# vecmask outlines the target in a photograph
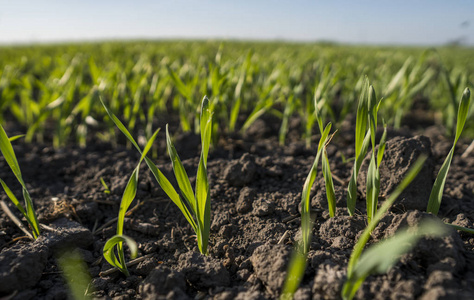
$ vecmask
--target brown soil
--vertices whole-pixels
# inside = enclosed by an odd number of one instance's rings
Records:
[[[293,245],[300,234],[299,206],[303,183],[314,159],[315,149],[306,149],[290,131],[289,146],[279,147],[271,119],[257,121],[246,136],[222,136],[209,155],[208,169],[212,201],[210,256],[199,255],[193,231],[179,211],[164,194],[144,164],[141,169],[137,199],[141,205],[126,219],[125,234],[135,239],[139,245],[139,256],[147,256],[142,262],[130,268],[131,276],[127,278],[118,272],[102,277],[98,274],[111,268],[102,257],[102,249],[107,239],[115,234],[115,224],[91,233],[117,216],[122,193],[129,177],[139,158],[136,151],[93,142],[83,149],[74,147],[56,150],[45,146],[14,143],[16,153],[40,220],[54,229],[34,242],[24,239],[12,241],[23,234],[4,214],[0,214],[0,296],[15,295],[13,299],[67,299],[68,291],[56,261],[58,253],[68,247],[78,247],[93,279],[91,287],[93,297],[107,299],[276,299],[280,294]],[[366,225],[364,191],[361,185],[356,217],[349,217],[345,208],[346,189],[344,185],[351,173],[352,162],[343,162],[343,157],[353,157],[353,136],[350,127],[341,129],[327,149],[332,171],[342,182],[336,180],[337,216],[329,219],[323,181],[320,175],[313,188],[311,201],[315,216],[314,233],[305,276],[295,299],[338,299],[346,274],[346,268],[353,246]],[[474,299],[474,239],[472,235],[452,231],[449,236],[436,240],[425,238],[385,275],[369,276],[356,295],[357,299]],[[381,193],[384,197],[394,188],[419,153],[430,154],[429,161],[415,183],[404,193],[391,211],[381,222],[372,235],[371,243],[390,236],[398,229],[415,223],[423,217],[432,183],[450,147],[451,139],[445,139],[438,128],[432,127],[414,136],[407,131],[391,131],[381,172],[382,180]],[[460,158],[470,142],[461,140],[457,147],[447,182],[439,216],[445,221],[470,228],[474,228],[474,157]],[[176,147],[189,174],[195,174],[199,157],[199,138],[190,134],[176,135]],[[174,178],[164,144],[164,134],[160,133],[155,162],[168,178]],[[18,184],[2,157],[0,161],[0,177],[15,191],[19,191]],[[101,176],[109,186],[112,193],[106,195],[100,181]],[[17,213],[4,193],[0,197]]]

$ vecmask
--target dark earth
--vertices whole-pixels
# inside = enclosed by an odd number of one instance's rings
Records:
[[[127,278],[119,272],[107,273],[112,268],[102,257],[102,249],[107,239],[114,235],[120,200],[128,179],[139,159],[138,152],[123,145],[116,146],[92,140],[85,149],[73,146],[54,150],[50,145],[26,144],[20,140],[13,142],[22,172],[37,210],[40,223],[49,226],[36,241],[30,241],[2,211],[0,215],[0,299],[67,299],[69,292],[57,260],[59,253],[77,248],[93,279],[87,291],[95,299],[274,299],[280,296],[291,252],[300,236],[300,203],[303,184],[313,162],[319,136],[313,136],[311,149],[306,149],[299,133],[300,123],[293,119],[286,146],[279,146],[277,136],[279,121],[268,116],[255,122],[245,135],[222,134],[209,154],[208,171],[212,201],[210,249],[207,257],[199,253],[194,232],[180,212],[162,191],[145,164],[141,167],[137,197],[130,207],[133,211],[126,219],[125,234],[136,240],[139,246],[139,262],[129,267],[131,276]],[[346,276],[346,268],[353,247],[367,224],[364,193],[367,161],[361,169],[357,215],[351,218],[345,209],[346,183],[350,177],[354,152],[353,128],[348,121],[342,124],[327,150],[335,180],[337,207],[336,217],[329,219],[323,178],[319,173],[310,195],[315,221],[307,271],[294,299],[338,299]],[[359,299],[474,299],[474,236],[452,230],[445,238],[424,238],[385,275],[369,276],[355,296]],[[393,235],[398,229],[413,225],[428,216],[425,212],[432,183],[452,144],[451,140],[440,127],[432,126],[424,129],[389,130],[387,147],[381,169],[381,202],[395,187],[421,152],[430,155],[425,167],[376,228],[369,243],[374,243]],[[474,159],[472,154],[461,157],[471,142],[461,139],[457,146],[447,181],[439,216],[443,221],[470,228],[474,228]],[[175,146],[189,175],[196,174],[200,151],[200,137],[187,133],[177,133]],[[157,138],[154,161],[169,178],[174,178],[165,146],[165,136],[162,131]],[[19,186],[4,159],[0,156],[0,176],[22,200]],[[0,197],[19,218],[19,213],[2,191]],[[5,128],[10,136],[22,132],[12,126]],[[105,193],[100,180],[101,176],[109,186],[110,194]]]

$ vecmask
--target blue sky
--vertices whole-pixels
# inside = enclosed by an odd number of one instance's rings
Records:
[[[306,41],[328,40],[339,42],[363,44],[388,44],[437,45],[461,38],[469,45],[474,45],[474,1],[462,0],[431,1],[425,0],[355,1],[263,0],[220,1],[214,0],[125,1],[97,0],[70,1],[46,0],[0,0],[0,44],[18,43],[72,41],[109,39],[162,38],[201,38],[252,39]]]

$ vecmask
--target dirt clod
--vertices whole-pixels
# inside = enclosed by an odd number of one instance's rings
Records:
[[[428,157],[422,169],[418,175],[399,197],[394,206],[402,211],[418,209],[419,210],[425,210],[427,206],[433,182],[433,177],[434,165],[431,152],[431,144],[429,138],[422,136],[417,136],[409,138],[398,136],[387,141],[385,150],[382,162],[380,166],[380,195],[387,197],[398,185],[403,179],[410,168],[421,154],[427,155]],[[370,160],[371,153],[370,150],[362,165],[357,186],[365,198],[365,190],[367,175],[367,170]],[[378,151],[378,145],[375,150]]]
[[[222,263],[222,262],[214,258],[194,252],[188,252],[181,255],[179,261],[178,270],[183,273],[188,281],[200,288],[207,288],[224,286],[228,286],[230,283],[230,277],[229,273]]]
[[[40,279],[43,271],[46,265],[48,254],[48,248],[37,241],[26,245],[20,244],[8,249],[6,249],[0,253],[0,294],[7,294],[17,290],[21,291],[34,286]]]
[[[38,242],[43,243],[50,249],[54,251],[66,248],[85,248],[93,243],[93,238],[92,234],[89,230],[78,223],[70,220],[63,218],[52,223],[51,226],[55,230],[46,232],[38,238]]]
[[[224,171],[224,179],[232,186],[240,187],[251,182],[254,178],[256,172],[256,168],[255,161],[253,156],[249,154],[245,154],[238,160],[234,160],[230,162]]]
[[[253,254],[250,259],[252,263],[256,275],[273,294],[277,295],[283,284],[285,279],[287,265],[291,251],[287,246],[281,245],[265,244],[255,249]]]
[[[256,191],[255,190],[248,187],[244,187],[240,192],[239,198],[236,207],[238,212],[242,214],[244,214],[250,211],[252,207],[252,204],[256,195]]]
[[[149,274],[145,279],[140,285],[138,290],[140,295],[143,299],[156,299],[161,296],[165,296],[172,292],[178,294],[182,294],[186,289],[186,284],[184,275],[182,273],[174,271],[165,266],[160,265],[154,269]]]

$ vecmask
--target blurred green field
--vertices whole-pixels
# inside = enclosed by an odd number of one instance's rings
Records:
[[[379,97],[385,97],[379,114],[389,126],[404,127],[404,118],[415,108],[420,108],[433,118],[433,123],[445,126],[447,135],[452,135],[456,121],[455,112],[464,87],[473,87],[474,48],[440,48],[436,49],[354,46],[330,44],[297,44],[278,42],[167,41],[148,42],[135,41],[53,45],[17,46],[0,47],[0,122],[24,130],[28,142],[52,142],[56,148],[72,143],[84,146],[90,138],[115,142],[115,131],[99,100],[100,96],[129,129],[149,138],[161,115],[175,115],[183,131],[195,131],[199,116],[198,106],[205,94],[211,99],[214,111],[215,132],[245,131],[256,120],[266,114],[272,114],[280,120],[279,141],[284,145],[290,117],[301,117],[301,138],[308,142],[315,131],[314,100],[318,100],[323,118],[334,123],[334,128],[354,112],[365,76],[369,78]],[[465,136],[474,137],[474,122],[468,118]]]

